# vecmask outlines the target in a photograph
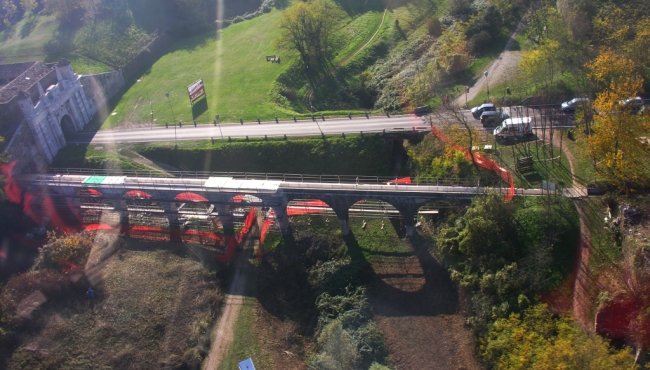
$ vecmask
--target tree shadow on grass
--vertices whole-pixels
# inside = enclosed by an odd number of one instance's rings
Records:
[[[208,46],[210,44],[220,39],[219,35],[213,31],[211,31],[206,33],[192,37],[183,39],[171,45],[167,51],[167,53],[172,53],[178,51],[182,51],[191,52],[195,51],[200,48]],[[216,50],[216,44],[215,46],[215,52]]]
[[[19,33],[21,38],[25,38],[31,34],[31,33],[35,28],[37,24],[37,18],[33,16],[28,16],[28,18],[24,24],[22,25]]]
[[[377,275],[374,285],[374,291],[373,304],[375,313],[385,316],[435,316],[443,314],[453,314],[457,312],[459,299],[456,285],[452,281],[446,268],[439,263],[429,252],[428,243],[425,238],[416,233],[409,241],[413,249],[413,254],[417,259],[422,270],[422,275],[411,272],[385,275]],[[389,283],[387,279],[395,279],[410,280],[424,278],[424,283],[418,291],[407,291],[399,289]]]

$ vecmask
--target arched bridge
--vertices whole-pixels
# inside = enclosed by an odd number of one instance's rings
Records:
[[[412,235],[418,208],[431,201],[447,201],[457,199],[470,199],[475,196],[490,191],[505,193],[506,189],[476,186],[455,186],[435,184],[405,184],[398,181],[375,182],[371,183],[358,178],[350,178],[346,181],[340,177],[282,178],[271,179],[265,178],[245,179],[228,176],[215,176],[204,178],[153,177],[55,174],[16,175],[15,180],[23,190],[34,195],[47,195],[78,207],[103,209],[117,212],[123,222],[128,222],[128,214],[135,211],[136,204],[166,215],[171,228],[181,228],[180,220],[184,212],[182,208],[187,203],[202,203],[211,215],[215,211],[222,221],[225,228],[232,224],[233,210],[244,201],[246,205],[272,208],[283,233],[290,231],[287,208],[292,200],[320,200],[332,209],[337,216],[343,235],[349,234],[349,209],[359,201],[377,200],[385,202],[396,209],[403,220],[408,236]],[[547,193],[539,189],[515,189],[515,195],[542,195]]]

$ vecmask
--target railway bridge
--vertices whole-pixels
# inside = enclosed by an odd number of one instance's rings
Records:
[[[16,176],[14,180],[22,190],[40,199],[47,197],[57,200],[54,204],[71,206],[80,209],[110,210],[118,214],[122,224],[129,222],[129,214],[141,212],[156,213],[167,218],[170,229],[180,229],[185,215],[201,213],[219,217],[225,230],[233,227],[233,220],[238,207],[247,206],[261,207],[275,217],[283,233],[289,232],[288,206],[291,202],[312,200],[331,208],[337,217],[343,234],[349,234],[350,209],[356,203],[362,201],[382,201],[393,207],[403,221],[407,236],[413,236],[416,215],[422,206],[433,201],[467,200],[490,191],[506,193],[507,189],[466,185],[450,185],[440,181],[423,184],[408,184],[409,180],[387,180],[374,177],[360,177],[284,175],[235,175],[221,174],[217,176],[169,177],[140,176],[113,174],[26,174]],[[538,196],[546,193],[539,189],[515,189],[515,195]]]

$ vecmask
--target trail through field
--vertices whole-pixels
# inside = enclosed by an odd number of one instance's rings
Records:
[[[515,77],[517,73],[519,63],[521,59],[522,52],[510,50],[523,26],[523,22],[520,21],[498,58],[492,64],[487,70],[489,82],[495,85],[500,82],[506,81],[510,77]],[[486,89],[486,77],[480,76],[470,88],[467,98],[464,93],[455,99],[454,104],[457,106],[462,107],[466,105],[466,100],[469,101],[475,98],[478,93]]]
[[[203,368],[205,370],[216,370],[219,366],[223,358],[226,354],[233,340],[233,329],[241,307],[244,303],[247,277],[245,270],[246,258],[245,253],[241,253],[236,261],[236,267],[226,302],[220,318],[213,332],[214,336],[208,358]]]

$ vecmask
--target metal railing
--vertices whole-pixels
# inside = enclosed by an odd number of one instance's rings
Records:
[[[170,171],[166,174],[154,171],[146,171],[111,169],[58,168],[50,169],[50,174],[94,176],[122,176],[146,178],[153,178],[200,179],[206,179],[210,177],[230,177],[234,179],[275,181],[309,183],[347,183],[384,185],[388,184],[395,185],[395,181],[401,177],[383,176],[351,175],[328,175],[306,174],[276,173],[238,172],[181,171]],[[457,178],[411,177],[412,185],[460,186],[481,186],[476,179]],[[399,185],[409,185],[400,182]]]

